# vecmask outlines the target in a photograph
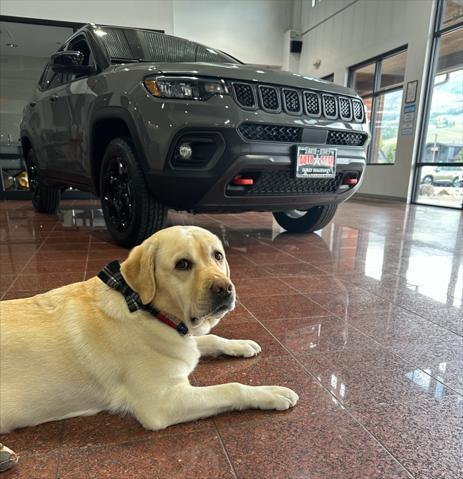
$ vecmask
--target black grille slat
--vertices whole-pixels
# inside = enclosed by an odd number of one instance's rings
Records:
[[[281,110],[278,90],[274,87],[268,86],[259,86],[259,94],[262,107],[265,111],[278,112]]]
[[[276,142],[297,143],[302,142],[302,138],[303,128],[277,125],[265,124],[245,123],[239,126],[239,131],[245,139],[253,141],[269,141]],[[367,134],[351,131],[341,131],[329,130],[327,135],[326,144],[333,145],[358,146],[363,146],[367,138]]]
[[[352,108],[350,99],[345,97],[340,97],[338,98],[339,108],[339,114],[341,119],[347,121],[351,121],[352,119]]]
[[[360,100],[354,99],[353,101],[352,99],[353,115],[355,120],[360,122],[363,121],[364,117],[364,109],[362,104]]]
[[[256,107],[256,100],[253,87],[251,85],[244,83],[234,83],[233,86],[234,91],[236,100],[241,106],[245,108],[252,109]]]
[[[284,108],[287,113],[294,114],[301,114],[302,110],[300,97],[298,91],[293,89],[287,89],[283,88],[282,91]]]
[[[322,96],[323,112],[325,117],[331,119],[336,119],[338,115],[338,111],[337,104],[335,96],[328,94],[323,94]]]
[[[345,131],[329,131],[326,143],[332,145],[360,146],[363,146],[367,138],[365,134],[355,132]]]
[[[239,128],[240,133],[248,140],[259,141],[265,141],[288,142],[293,143],[302,141],[302,128],[285,126],[273,125],[242,124]]]
[[[334,178],[324,179],[316,179],[294,178],[289,171],[276,170],[278,171],[265,171],[255,180],[254,185],[247,190],[244,194],[251,195],[277,195],[333,193],[340,187],[343,177],[343,173],[338,173]]]
[[[314,92],[304,91],[303,95],[304,95],[305,112],[309,115],[319,117],[321,114],[321,105],[320,96]]]

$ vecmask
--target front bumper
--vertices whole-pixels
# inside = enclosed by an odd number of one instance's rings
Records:
[[[295,145],[291,144],[261,143],[244,141],[235,130],[193,131],[189,129],[181,131],[172,144],[176,146],[179,137],[210,134],[219,135],[223,140],[224,149],[207,167],[189,168],[172,166],[171,151],[163,172],[147,172],[147,180],[153,194],[162,202],[172,208],[198,212],[280,211],[290,209],[304,209],[315,205],[339,203],[348,199],[358,188],[362,179],[365,165],[365,147],[330,146],[338,151],[336,178],[332,180],[295,179],[292,175]],[[239,175],[255,178],[255,186],[234,188],[232,180]],[[342,184],[345,177],[358,179],[358,183],[354,186]]]
[[[345,201],[357,191],[362,179],[365,165],[368,140],[361,146],[326,145],[329,130],[361,133],[369,136],[367,124],[350,124],[338,121],[316,120],[302,120],[284,113],[248,112],[240,110],[230,97],[213,98],[207,102],[191,102],[187,105],[178,101],[161,101],[151,97],[147,103],[145,97],[136,103],[139,119],[138,124],[146,130],[142,141],[145,154],[145,176],[152,194],[161,202],[171,208],[199,212],[281,211],[291,209],[306,209],[314,205],[333,204]],[[304,180],[292,178],[294,148],[298,143],[337,149],[337,179],[327,187],[318,180]],[[214,137],[217,147],[209,162],[189,167],[186,161],[180,166],[173,161],[176,146],[182,138],[207,137]],[[252,141],[243,137],[239,130],[240,125],[251,123],[296,127],[302,130],[298,141]],[[260,188],[229,188],[233,178],[244,173],[253,175]],[[341,184],[346,176],[358,178],[358,183],[354,186]]]

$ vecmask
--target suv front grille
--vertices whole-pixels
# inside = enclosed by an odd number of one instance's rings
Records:
[[[363,105],[360,100],[354,99],[352,101],[353,112],[353,116],[355,120],[360,122],[363,121],[364,117],[364,110]]]
[[[265,171],[255,180],[253,186],[248,189],[244,194],[251,195],[273,195],[304,194],[333,193],[338,189],[341,184],[343,177],[343,173],[337,173],[335,178],[325,179],[315,179],[293,178],[290,171],[277,170],[275,171]]]
[[[340,119],[345,121],[364,122],[364,108],[361,100],[338,95],[294,88],[290,88],[242,82],[232,82],[231,86],[234,98],[240,107],[249,110],[255,110],[259,108],[271,113],[278,113],[282,110],[291,115],[306,115],[312,117],[320,117],[332,120]]]
[[[344,97],[340,97],[338,98],[339,106],[339,111],[340,117],[342,120],[351,121],[352,119],[352,113],[351,100],[348,98]]]
[[[332,95],[327,94],[323,94],[322,96],[323,110],[324,116],[329,119],[337,119],[338,113],[337,103],[336,98]]]
[[[251,85],[244,83],[233,83],[233,87],[235,95],[236,100],[243,108],[250,109],[256,107],[256,100],[253,87]]]
[[[365,134],[347,131],[334,131],[330,130],[328,133],[327,142],[325,143],[332,145],[360,146],[363,146],[367,138]]]
[[[300,114],[302,109],[301,108],[301,104],[299,94],[297,90],[289,89],[282,89],[284,110],[285,109],[287,113],[296,114]]]
[[[319,117],[321,114],[321,104],[320,97],[316,92],[305,91],[304,94],[305,107],[305,111],[307,115]]]
[[[294,143],[300,143],[302,139],[303,128],[286,126],[246,123],[239,125],[239,131],[245,139],[253,141],[264,141]],[[367,134],[350,131],[342,131],[328,130],[327,135],[326,144],[332,145],[363,146],[367,138]]]
[[[302,128],[274,125],[246,124],[247,123],[240,125],[239,130],[240,132],[246,139],[256,141],[270,141],[296,143],[302,140]]]
[[[258,86],[261,105],[264,110],[274,112],[279,112],[281,108],[280,105],[280,100],[278,92],[276,88],[271,86]]]

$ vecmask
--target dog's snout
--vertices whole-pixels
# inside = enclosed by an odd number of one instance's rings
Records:
[[[220,279],[214,281],[211,286],[211,291],[213,296],[220,299],[228,299],[232,295],[233,289],[232,283],[224,279]]]

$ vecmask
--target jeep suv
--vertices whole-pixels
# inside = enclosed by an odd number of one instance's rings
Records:
[[[70,186],[99,195],[107,226],[115,242],[129,248],[164,226],[168,208],[198,212],[271,211],[279,224],[290,232],[310,232],[322,228],[332,219],[339,203],[349,198],[358,188],[362,178],[369,135],[364,106],[360,98],[350,89],[299,74],[265,69],[245,64],[216,49],[153,31],[91,24],[77,31],[51,58],[25,111],[21,127],[21,140],[35,208],[41,212],[54,212],[58,207],[61,191]]]

